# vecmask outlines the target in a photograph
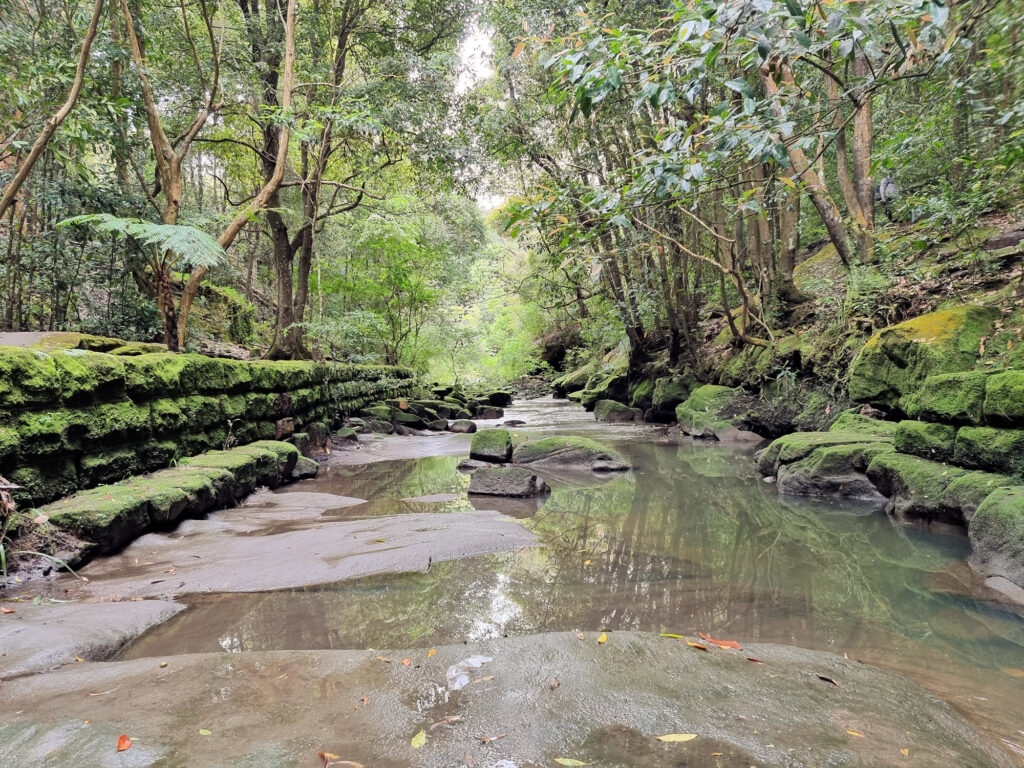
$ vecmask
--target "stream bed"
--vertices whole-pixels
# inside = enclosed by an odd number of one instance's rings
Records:
[[[633,460],[635,471],[616,475],[544,474],[553,492],[542,501],[465,497],[469,476],[456,470],[466,448],[445,438],[408,438],[428,446],[421,457],[359,463],[358,454],[278,493],[328,493],[367,501],[323,512],[322,520],[367,520],[412,512],[456,516],[475,510],[495,510],[515,518],[535,536],[540,545],[428,564],[412,572],[386,573],[296,589],[253,592],[202,592],[179,597],[189,608],[143,634],[120,652],[121,661],[216,651],[355,650],[438,646],[550,632],[641,631],[693,635],[699,632],[744,643],[777,643],[827,651],[907,676],[947,702],[1019,760],[1024,753],[1024,627],[1021,607],[1003,603],[986,593],[964,563],[970,547],[962,532],[896,526],[885,515],[842,504],[783,499],[755,474],[750,452],[694,443],[653,425],[601,425],[576,405],[545,399],[508,408],[505,417],[527,422],[511,431],[521,439],[550,434],[586,435],[609,443]],[[273,527],[257,534],[275,536]]]

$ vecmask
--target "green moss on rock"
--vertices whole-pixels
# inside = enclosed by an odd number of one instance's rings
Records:
[[[777,474],[780,466],[800,460],[820,448],[845,445],[878,443],[892,446],[892,438],[854,431],[830,431],[828,432],[814,432],[792,433],[776,439],[758,455],[757,466],[761,474],[768,476]]]
[[[984,372],[969,371],[960,373],[941,374],[930,376],[925,379],[917,396],[909,398],[909,409],[913,415],[922,420],[960,425],[977,425],[982,423],[983,403],[985,399],[988,374]]]
[[[1024,370],[1008,370],[988,377],[984,396],[983,411],[986,422],[996,425],[1016,427],[1024,427]]]
[[[510,461],[513,452],[511,437],[508,431],[504,429],[482,429],[473,434],[470,452],[470,458],[475,460],[500,463]]]
[[[854,401],[866,402],[907,413],[914,410],[912,399],[928,376],[967,371],[977,362],[981,339],[992,335],[999,310],[993,307],[961,306],[923,315],[885,329],[868,340],[851,366],[850,396]]]
[[[1015,475],[1024,478],[1024,429],[1004,429],[992,427],[962,427],[957,434],[954,456],[954,462],[965,467]]]
[[[23,349],[8,347],[0,347],[0,409],[9,409],[43,405],[53,403],[60,396],[56,365],[52,356],[36,350]]]
[[[965,521],[970,521],[981,503],[996,488],[1013,484],[1014,480],[1009,476],[978,471],[973,471],[960,476],[951,481],[945,490],[941,499],[942,505],[952,510],[960,511]]]
[[[189,357],[182,355],[167,353],[156,353],[126,358],[123,362],[127,391],[130,396],[137,399],[156,397],[164,397],[182,393],[181,377],[182,371],[189,365]]]
[[[848,412],[840,415],[829,427],[829,432],[839,432],[863,434],[873,437],[891,439],[895,437],[897,426],[896,422],[874,419],[855,413]]]
[[[723,386],[707,384],[693,390],[687,399],[676,408],[676,420],[687,433],[699,434],[706,430],[717,432],[732,426],[726,414],[729,405],[739,392],[739,390]]]
[[[957,431],[956,427],[944,424],[908,420],[899,422],[895,435],[895,447],[900,452],[947,463],[953,459]]]
[[[676,407],[686,401],[686,400],[697,385],[696,379],[691,374],[687,373],[679,375],[659,378],[655,381],[652,397],[652,407],[661,414],[674,414]]]
[[[600,400],[595,404],[594,414],[597,421],[608,422],[634,422],[643,420],[643,414],[640,409],[630,407],[612,400]]]
[[[620,453],[589,438],[560,436],[554,436],[517,446],[512,456],[513,462],[517,464],[535,465],[542,467],[578,469],[588,469],[596,471],[620,471],[629,469],[630,465]]]
[[[977,571],[987,576],[999,576],[1007,579],[1020,587],[1024,588],[1024,486],[1018,485],[993,490],[979,506],[969,525],[969,536],[972,544],[971,565]]]
[[[896,452],[884,452],[874,455],[867,469],[867,476],[883,495],[890,498],[889,511],[903,519],[921,519],[948,522],[962,522],[957,515],[951,516],[941,502],[948,485],[957,478],[965,474],[964,470],[950,465]]]
[[[21,486],[20,490],[16,490],[12,494],[19,508],[23,509],[39,505],[70,494],[79,488],[80,484],[75,463],[69,457],[51,457],[45,463],[17,467],[6,476],[11,483]]]
[[[125,388],[125,371],[122,358],[105,354],[76,349],[55,353],[53,359],[56,367],[58,384],[61,398],[65,403],[78,402],[88,399],[113,399],[123,395]]]

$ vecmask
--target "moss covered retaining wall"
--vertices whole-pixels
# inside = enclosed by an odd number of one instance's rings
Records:
[[[80,349],[27,349],[0,346],[0,475],[21,487],[14,495],[21,508],[43,504],[74,492],[162,468],[203,452],[266,439],[285,439],[297,432],[326,432],[344,417],[377,400],[412,395],[419,386],[411,371],[396,368],[284,361],[239,361],[188,354],[152,353],[126,357]]]

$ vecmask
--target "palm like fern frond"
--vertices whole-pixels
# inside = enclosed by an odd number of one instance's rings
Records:
[[[224,250],[214,238],[200,229],[188,225],[156,223],[136,218],[119,217],[109,214],[88,214],[69,218],[60,222],[60,226],[81,225],[90,226],[100,233],[129,237],[143,244],[154,248],[162,254],[172,253],[185,265],[192,268],[202,267],[211,268],[221,264],[225,257]]]

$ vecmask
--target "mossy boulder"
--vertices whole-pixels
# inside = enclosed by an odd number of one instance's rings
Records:
[[[670,420],[674,417],[676,408],[686,400],[697,385],[696,381],[690,373],[680,375],[661,377],[655,380],[651,400],[651,406],[658,421]]]
[[[493,466],[491,467],[480,467],[473,472],[468,489],[468,494],[486,495],[510,497],[534,497],[544,494],[549,490],[547,485],[528,469],[516,466]]]
[[[828,431],[832,432],[855,433],[883,439],[894,439],[897,428],[897,422],[875,419],[856,413],[848,412],[840,415],[830,426]]]
[[[6,477],[10,482],[22,487],[12,493],[19,508],[33,507],[74,493],[80,486],[76,463],[70,458],[63,456],[49,457],[44,463],[19,466],[8,473]]]
[[[594,410],[594,414],[597,421],[606,422],[635,422],[643,420],[643,413],[640,409],[630,407],[612,400],[601,400],[596,403]]]
[[[52,404],[60,396],[56,365],[52,356],[41,351],[8,347],[0,347],[0,409],[9,409]]]
[[[414,413],[396,409],[391,410],[390,420],[395,424],[404,426],[409,429],[424,429],[426,425],[422,417]]]
[[[507,462],[511,459],[513,450],[510,433],[504,429],[482,429],[473,434],[470,452],[470,458],[475,460],[500,463]]]
[[[943,462],[953,461],[957,430],[955,426],[945,424],[908,420],[899,422],[895,435],[895,448],[900,452]]]
[[[780,493],[799,496],[843,498],[871,504],[880,508],[885,506],[886,500],[865,474],[866,468],[875,455],[882,452],[891,452],[895,448],[884,442],[834,445],[818,448],[805,458],[786,465],[780,465],[777,478],[777,486]]]
[[[291,474],[292,479],[298,480],[305,479],[309,479],[317,476],[320,465],[314,460],[301,455],[297,460],[296,465]]]
[[[972,546],[970,564],[978,572],[990,577],[1002,577],[1024,589],[1024,486],[1016,485],[994,489],[979,506],[970,523],[969,534]]]
[[[882,495],[889,497],[888,511],[900,519],[914,519],[955,523],[963,523],[962,517],[942,505],[942,498],[949,484],[957,478],[966,474],[965,470],[950,465],[896,452],[883,452],[875,455],[868,466],[866,474]]]
[[[569,372],[555,379],[551,383],[552,389],[555,397],[564,397],[570,392],[580,391],[585,388],[587,382],[594,373],[596,369],[596,364],[591,362]]]
[[[986,422],[995,425],[1013,427],[1024,427],[1024,370],[1008,370],[988,376],[982,409]]]
[[[879,444],[891,446],[893,438],[854,431],[830,431],[828,432],[814,432],[792,433],[776,439],[757,455],[757,468],[760,473],[767,476],[777,475],[780,466],[801,460],[820,448],[833,446]]]
[[[486,401],[491,405],[503,408],[511,405],[513,401],[513,397],[511,393],[504,391],[497,390],[487,393],[485,396]]]
[[[681,429],[686,434],[712,437],[732,427],[731,418],[732,414],[728,413],[729,407],[741,390],[723,386],[707,384],[695,389],[684,402],[677,406],[675,414]]]
[[[1014,475],[1024,478],[1024,429],[1005,429],[993,427],[962,427],[957,433],[954,455],[954,462],[965,467]]]
[[[999,487],[1015,484],[1014,479],[1006,475],[976,471],[972,471],[958,477],[951,481],[942,495],[941,504],[945,507],[960,514],[966,522],[971,521],[978,507],[993,490]]]
[[[978,425],[982,423],[983,408],[989,376],[986,372],[976,371],[941,374],[926,377],[917,396],[909,398],[909,409],[916,418],[929,421],[960,425]]]
[[[125,371],[122,358],[84,350],[74,349],[55,353],[53,357],[61,399],[66,403],[80,402],[91,399],[101,400],[117,398],[124,394],[125,386]]]
[[[79,463],[79,479],[81,484],[86,487],[90,487],[106,483],[121,481],[133,475],[150,468],[142,466],[142,459],[134,449],[119,449],[83,456]]]
[[[512,455],[512,461],[517,464],[558,469],[588,469],[596,471],[623,471],[629,469],[631,465],[621,454],[589,438],[554,436],[517,446]]]
[[[926,314],[885,329],[868,340],[850,367],[850,399],[909,414],[914,411],[913,399],[929,376],[970,370],[978,360],[981,338],[992,336],[1000,311],[994,307],[960,306]]]

